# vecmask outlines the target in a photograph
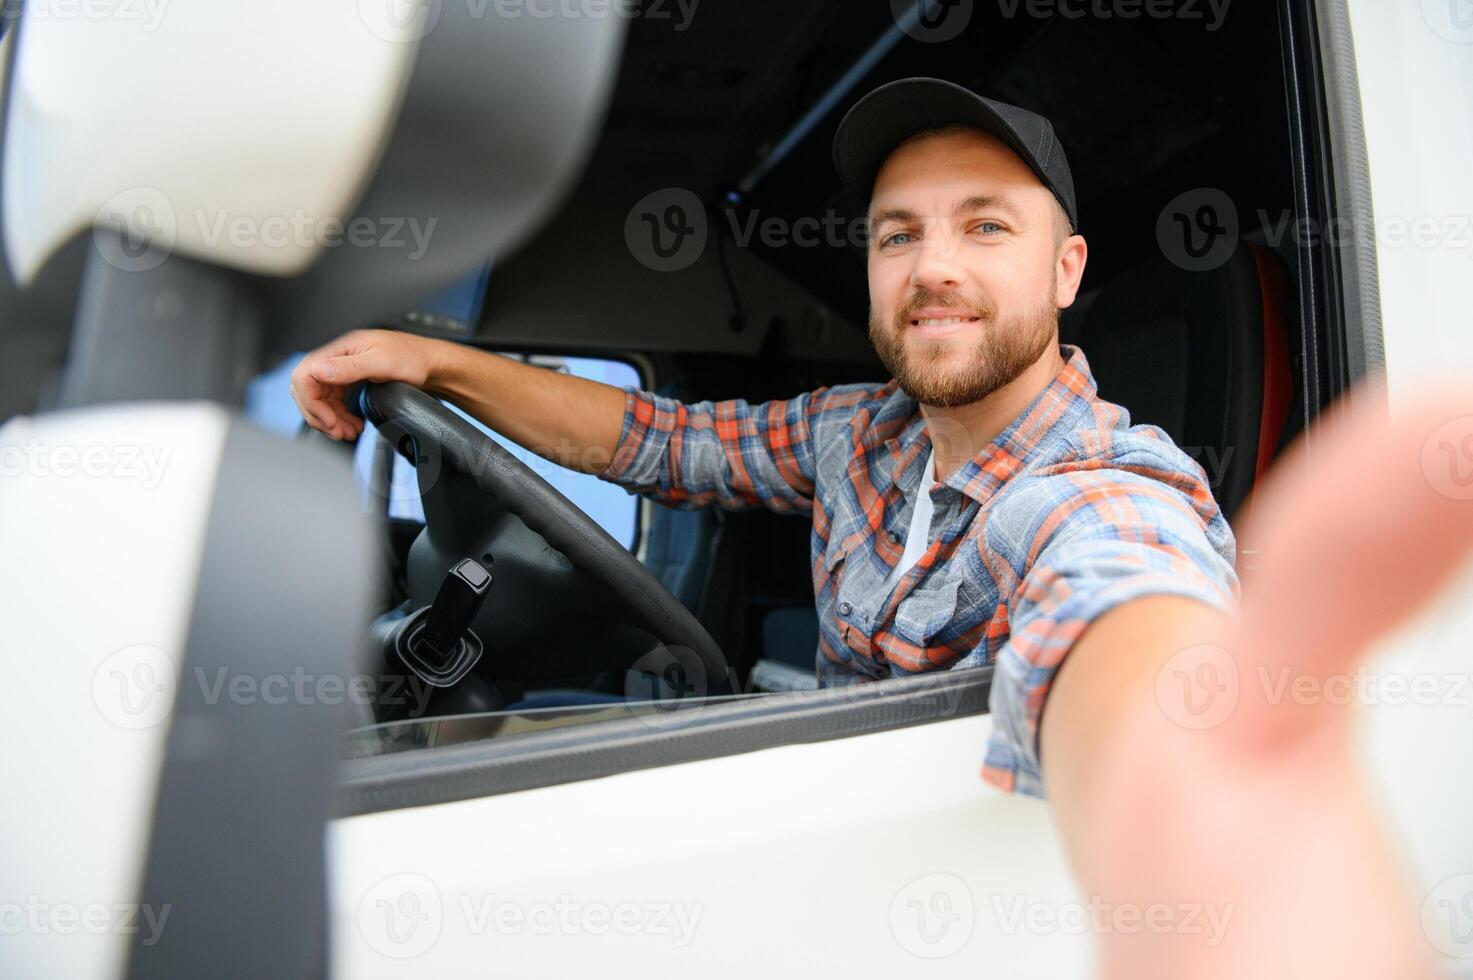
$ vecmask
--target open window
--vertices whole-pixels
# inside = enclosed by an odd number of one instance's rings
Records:
[[[1229,518],[1241,514],[1274,457],[1376,360],[1373,331],[1346,327],[1375,297],[1361,254],[1324,235],[1338,209],[1354,205],[1363,154],[1346,97],[1354,88],[1354,55],[1332,29],[1342,5],[1296,0],[1221,8],[1183,2],[1123,18],[1064,4],[943,5],[956,22],[897,20],[897,6],[817,2],[715,11],[693,20],[673,50],[659,27],[636,20],[606,130],[587,173],[552,224],[493,275],[470,336],[420,321],[415,327],[496,350],[569,358],[636,358],[642,385],[688,401],[740,397],[756,403],[825,385],[886,378],[868,345],[863,237],[849,234],[862,212],[838,187],[828,149],[844,107],[880,81],[919,74],[941,76],[1049,115],[1071,159],[1090,256],[1083,295],[1061,318],[1061,339],[1084,349],[1104,396],[1166,431],[1200,463]],[[642,503],[640,554],[651,569],[682,563],[679,596],[722,646],[740,684],[720,701],[666,687],[644,700],[537,708],[544,714],[414,722],[355,734],[346,796],[349,811],[472,796],[805,740],[836,738],[985,711],[991,668],[886,681],[860,691],[797,691],[816,642],[807,521],[757,511],[696,516]],[[664,242],[648,241],[641,213],[672,218]],[[773,48],[771,19],[781,16],[787,44]],[[385,779],[411,788],[385,804]]]

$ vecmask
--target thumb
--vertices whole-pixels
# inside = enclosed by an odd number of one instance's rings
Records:
[[[313,377],[323,383],[342,387],[362,381],[384,380],[387,376],[388,366],[381,352],[374,350],[365,351],[325,358],[315,363],[311,370]]]
[[[1259,683],[1261,671],[1307,675],[1321,680],[1352,674],[1373,643],[1424,607],[1473,549],[1473,475],[1465,486],[1449,482],[1436,466],[1443,443],[1469,455],[1458,474],[1473,468],[1473,441],[1459,435],[1473,435],[1473,399],[1466,391],[1439,389],[1418,396],[1388,413],[1383,389],[1367,385],[1326,415],[1309,448],[1300,444],[1269,481],[1244,533],[1261,552],[1257,567],[1245,573],[1237,652],[1246,694],[1241,730],[1272,742],[1305,734],[1326,716],[1324,705],[1272,704]]]

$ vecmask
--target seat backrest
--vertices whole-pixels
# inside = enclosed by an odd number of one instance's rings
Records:
[[[718,526],[716,514],[711,509],[693,510],[680,510],[656,504],[652,510],[645,549],[644,562],[666,588],[688,609],[699,618],[702,613],[702,601],[709,577]]]
[[[1204,468],[1218,503],[1230,519],[1244,503],[1277,451],[1292,397],[1292,376],[1285,325],[1286,280],[1277,255],[1245,241],[1224,265],[1208,271],[1187,271],[1158,256],[1113,279],[1098,295],[1085,315],[1077,337],[1097,381],[1100,397],[1128,408],[1132,422],[1158,425]]]

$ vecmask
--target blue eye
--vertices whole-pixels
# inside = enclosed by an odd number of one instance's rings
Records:
[[[908,239],[914,237],[906,233],[898,233],[893,235],[889,236],[882,240],[881,247],[888,247],[892,245],[901,244],[898,239]]]
[[[986,221],[978,224],[974,229],[976,231],[981,231],[985,234],[1001,234],[1005,229],[1001,225],[996,222]],[[990,232],[986,229],[992,229]]]

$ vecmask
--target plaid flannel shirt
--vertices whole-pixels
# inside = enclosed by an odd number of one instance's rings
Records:
[[[1065,366],[1049,386],[981,453],[931,489],[934,511],[926,554],[887,592],[882,584],[900,558],[931,443],[924,418],[895,382],[837,386],[755,406],[740,400],[687,404],[628,388],[620,443],[604,479],[674,507],[768,508],[812,517],[811,554],[820,637],[816,658],[819,682],[828,685],[936,670],[996,665],[990,703],[994,726],[983,769],[984,779],[1005,789],[1043,796],[1037,728],[1049,686],[1063,658],[1091,621],[1123,602],[1149,594],[1177,594],[1229,609],[1238,598],[1234,537],[1210,491],[1204,471],[1157,426],[1131,425],[1127,410],[1099,398],[1083,352],[1064,344]]]

